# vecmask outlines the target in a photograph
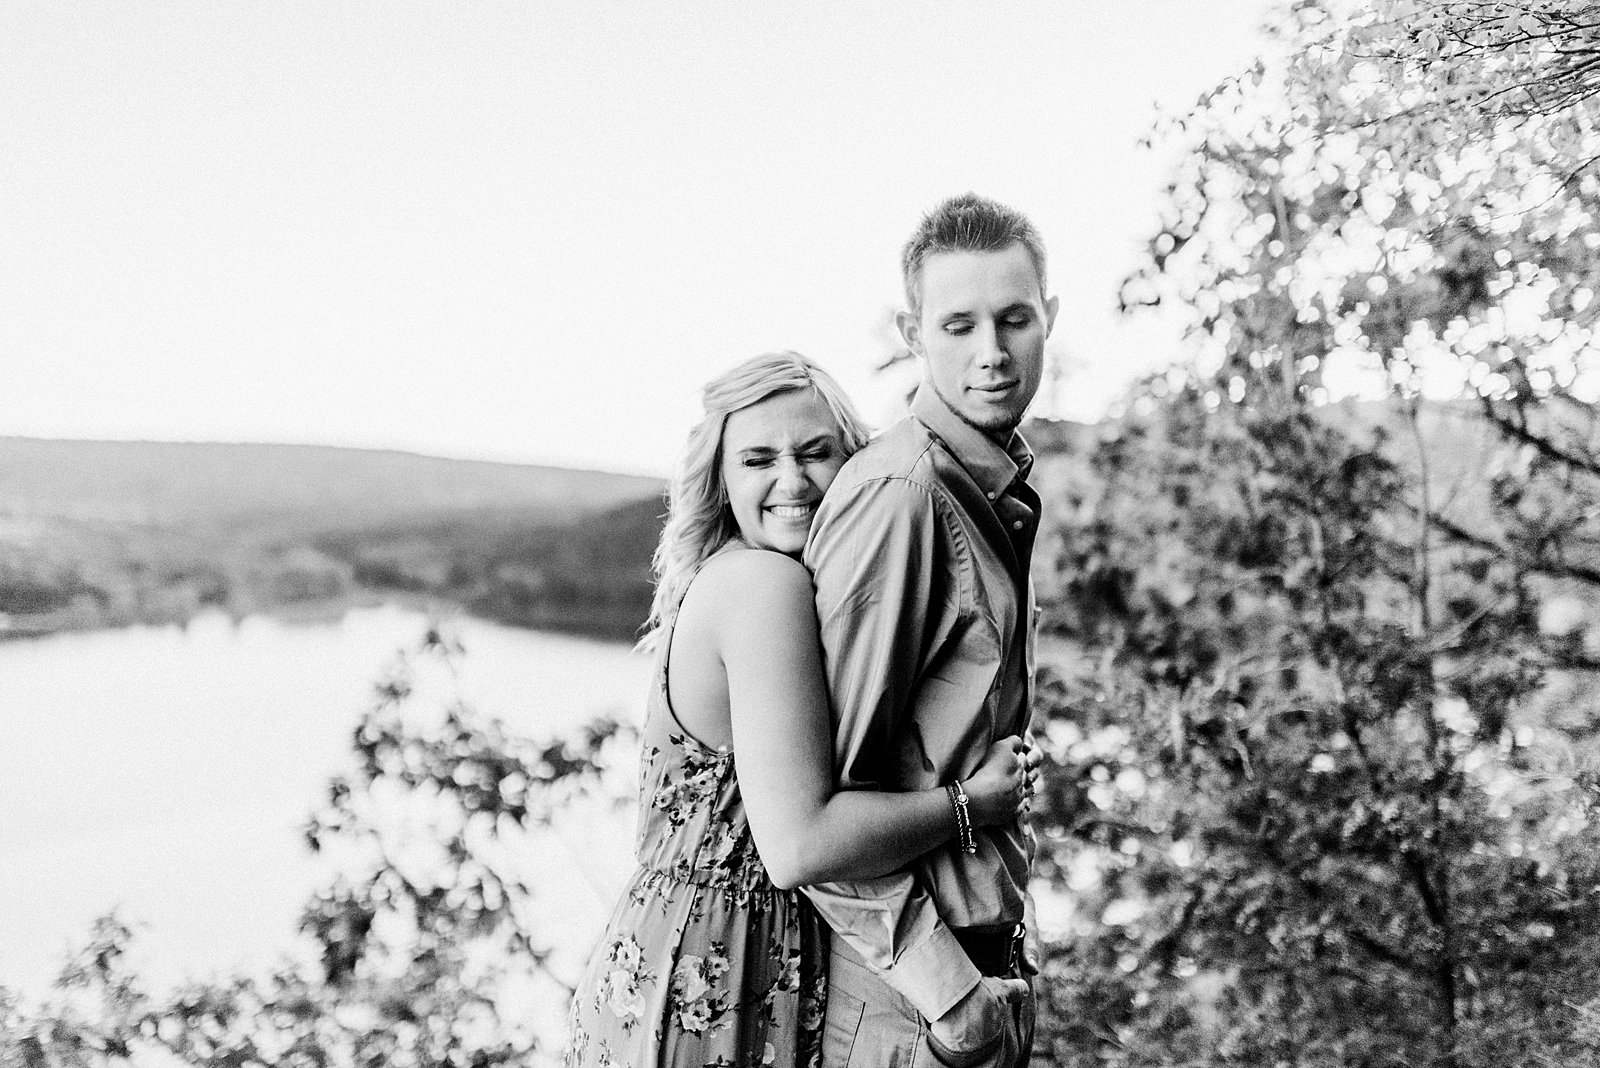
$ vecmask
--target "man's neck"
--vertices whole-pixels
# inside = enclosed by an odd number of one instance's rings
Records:
[[[974,427],[996,444],[999,448],[1006,449],[1017,429],[1017,425],[1013,424],[1001,429],[989,429]]]
[[[1031,454],[1022,438],[1014,429],[1005,431],[1002,438],[959,417],[928,383],[924,382],[913,399],[912,414],[944,443],[953,456],[991,498],[1003,492],[1020,473],[1024,478],[1031,465]]]

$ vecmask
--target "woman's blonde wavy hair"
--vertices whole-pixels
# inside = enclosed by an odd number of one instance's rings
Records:
[[[703,417],[688,434],[687,444],[668,491],[668,516],[652,562],[656,583],[652,607],[639,648],[653,648],[660,629],[670,619],[697,567],[739,533],[721,474],[723,433],[728,415],[779,394],[808,389],[814,390],[838,423],[842,448],[848,457],[866,444],[870,433],[853,404],[835,380],[810,359],[788,350],[760,355],[744,361],[708,382],[702,390]]]

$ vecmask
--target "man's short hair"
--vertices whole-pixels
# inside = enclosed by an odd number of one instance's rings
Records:
[[[913,314],[920,314],[920,288],[923,265],[930,255],[948,252],[983,252],[1000,251],[1020,243],[1029,255],[1039,279],[1041,294],[1045,292],[1046,260],[1042,239],[1033,224],[1022,213],[971,192],[948,198],[927,213],[902,250],[902,270],[907,302]]]

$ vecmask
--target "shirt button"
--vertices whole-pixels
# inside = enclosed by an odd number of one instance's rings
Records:
[[[996,499],[997,495],[996,491],[991,491],[987,493],[987,498],[991,500]]]
[[[1024,521],[1019,519],[1012,522],[1012,529],[1020,531],[1024,526]]]

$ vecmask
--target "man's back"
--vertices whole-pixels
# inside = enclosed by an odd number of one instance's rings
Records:
[[[1031,634],[1026,564],[1012,536],[1033,531],[1012,531],[995,510],[1005,506],[1018,465],[997,446],[967,440],[940,415],[938,400],[922,397],[916,414],[897,423],[849,461],[836,479],[817,517],[805,558],[813,571],[834,706],[836,763],[843,786],[910,790],[957,781],[971,775],[992,740],[1026,730],[1031,685]],[[952,846],[927,854],[917,865],[946,923],[960,927],[1014,923],[1021,918],[1030,850],[1019,825],[979,834],[974,856]]]
[[[1036,523],[1037,501],[1020,477],[1032,461],[1019,437],[1011,454],[958,419],[926,388],[913,399],[912,413],[845,465],[823,501],[805,554],[813,575],[834,716],[836,765],[842,786],[906,789],[956,782],[972,773],[991,741],[1026,729],[1031,685],[1031,613],[1026,561]],[[889,984],[913,1019],[936,1020],[971,991],[983,973],[1000,974],[1013,948],[1012,935],[1025,911],[1031,840],[1022,824],[978,830],[970,854],[956,842],[927,853],[906,872],[874,880],[805,888],[836,935],[832,969],[859,968]]]

